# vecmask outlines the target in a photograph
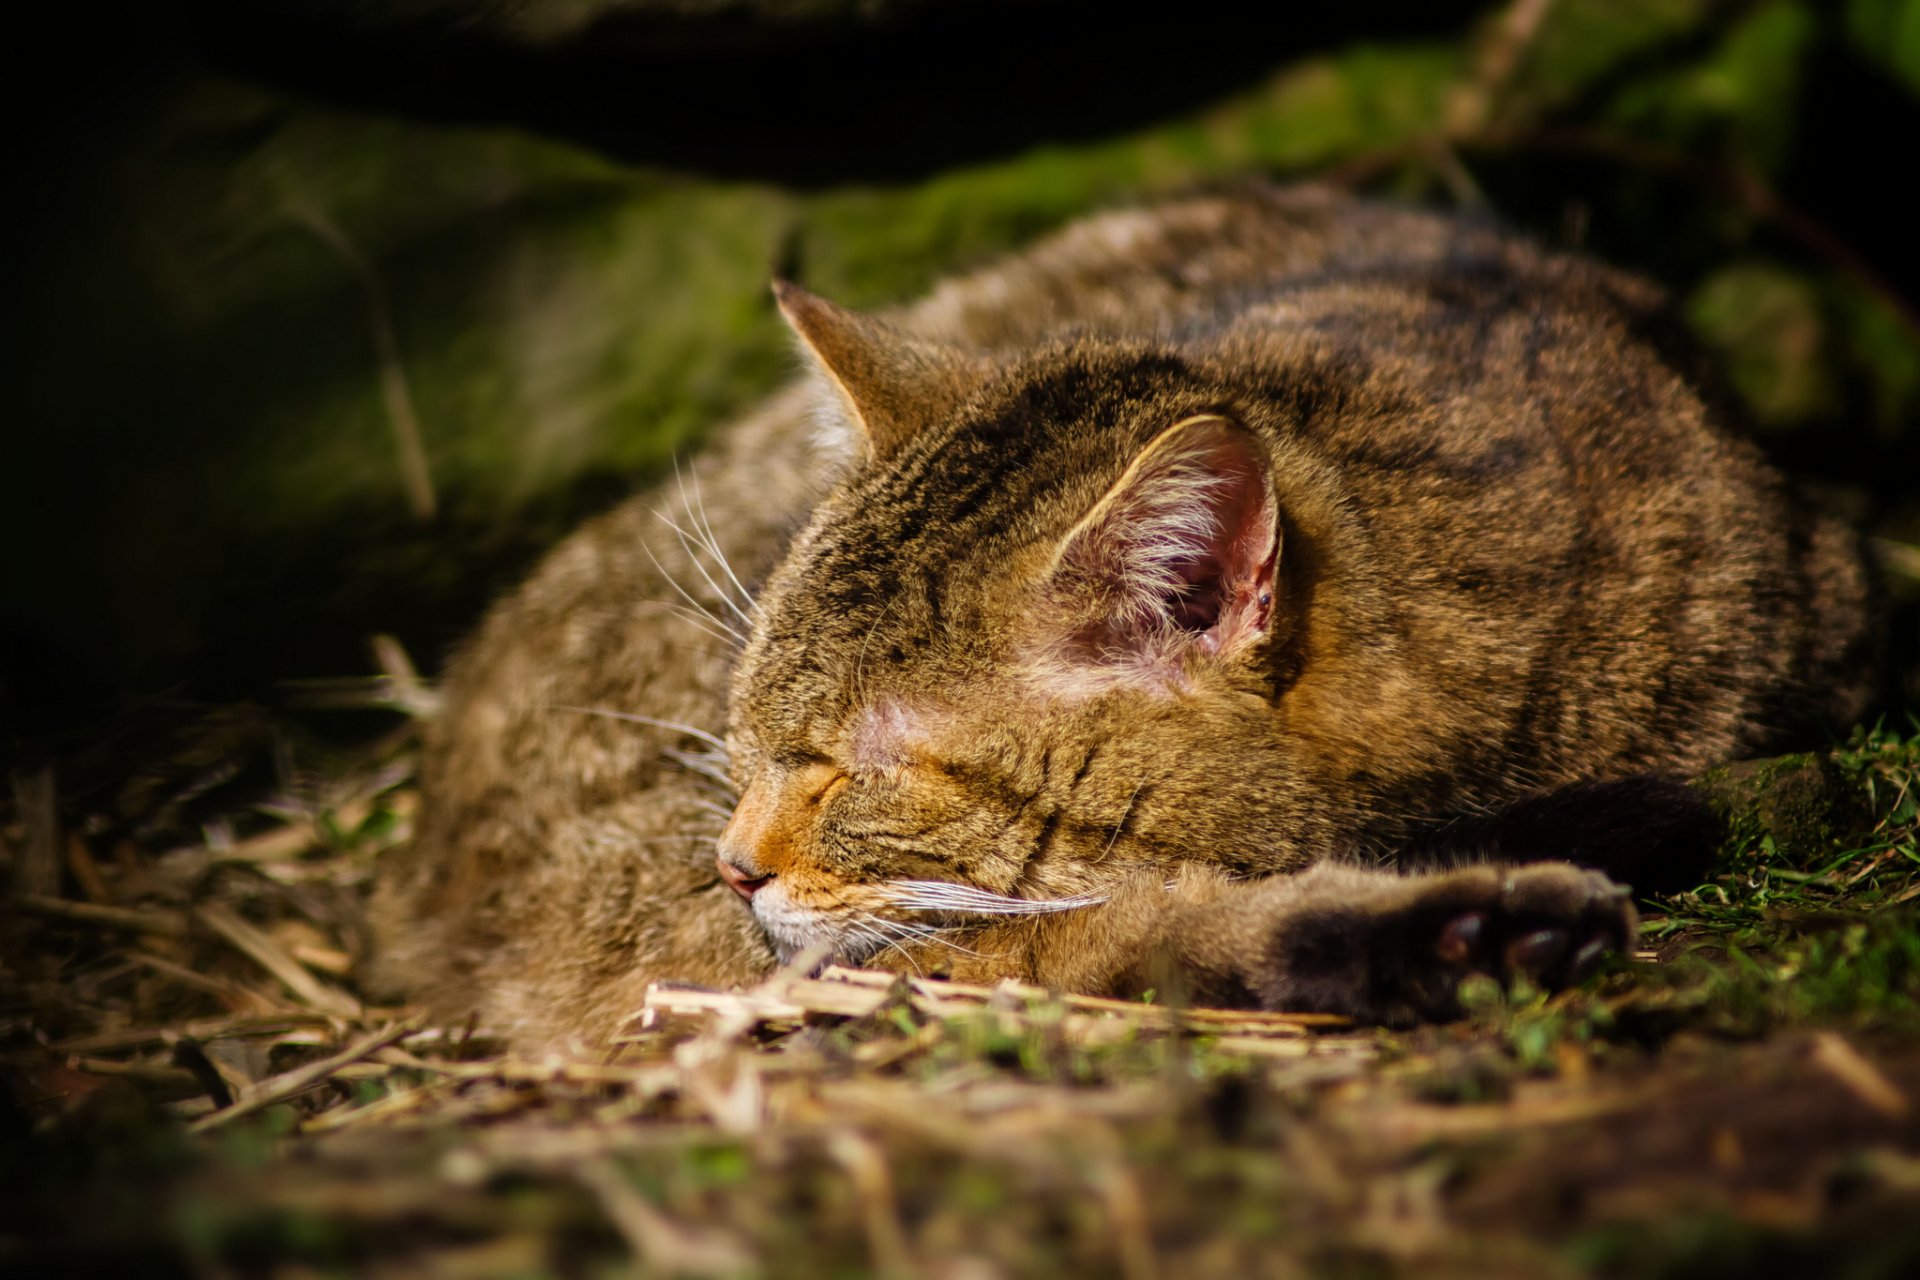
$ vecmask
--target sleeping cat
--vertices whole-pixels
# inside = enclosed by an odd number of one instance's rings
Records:
[[[1658,781],[1761,749],[1797,728],[1859,714],[1867,669],[1867,583],[1853,535],[1810,514],[1702,393],[1647,283],[1474,222],[1346,199],[1318,189],[1258,189],[1092,218],[882,319],[851,313],[788,284],[775,291],[814,374],[717,438],[679,479],[586,526],[497,608],[451,668],[428,745],[417,839],[385,872],[375,906],[376,978],[451,1018],[473,1012],[523,1045],[592,1044],[619,1030],[654,980],[742,984],[795,955],[1121,994],[1171,983],[1192,999],[1400,1020],[1447,1015],[1462,975],[1523,973],[1552,986],[1580,979],[1635,931],[1625,888],[1561,859],[1601,860],[1608,840],[1659,848]],[[1496,832],[1505,816],[1547,813],[1573,794],[1595,798],[1544,847],[1500,849],[1507,862],[1435,867],[1448,830]]]

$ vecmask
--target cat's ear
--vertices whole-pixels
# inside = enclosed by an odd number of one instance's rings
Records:
[[[977,358],[956,348],[904,334],[887,323],[838,306],[788,281],[775,281],[773,289],[780,311],[818,368],[835,387],[873,460],[884,461],[895,454],[924,427],[950,414],[977,383],[981,371]]]
[[[1075,632],[1068,645],[1082,663],[1121,675],[1132,673],[1159,679],[1174,677],[1190,653],[1233,658],[1246,654],[1269,634],[1275,602],[1281,530],[1265,449],[1250,432],[1222,416],[1201,415],[1178,422],[1153,439],[1059,546],[1050,575],[1051,590],[1073,611]]]

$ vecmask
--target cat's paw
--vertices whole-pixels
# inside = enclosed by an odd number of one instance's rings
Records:
[[[1422,876],[1396,877],[1335,866],[1305,872],[1292,903],[1272,934],[1259,992],[1266,1007],[1341,1013],[1363,1021],[1397,1025],[1458,1015],[1460,981],[1476,973],[1506,982],[1522,977],[1549,990],[1576,984],[1598,971],[1609,956],[1630,950],[1638,927],[1628,890],[1599,873],[1557,862],[1514,866],[1481,866]]]

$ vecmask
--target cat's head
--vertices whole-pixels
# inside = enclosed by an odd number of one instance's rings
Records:
[[[817,511],[763,591],[733,687],[729,742],[740,801],[721,842],[722,869],[785,951],[823,942],[854,958],[925,929],[1095,900],[1118,872],[1190,856],[1231,865],[1253,839],[1245,818],[1274,781],[1261,752],[1273,736],[1274,647],[1286,617],[1283,529],[1269,448],[1233,396],[1168,352],[1144,343],[1088,338],[996,360],[911,337],[786,286],[780,304],[826,380],[851,457],[849,475]]]

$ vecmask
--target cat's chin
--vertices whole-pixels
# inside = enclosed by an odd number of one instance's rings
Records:
[[[879,943],[864,939],[813,910],[795,905],[787,897],[782,885],[767,885],[755,894],[748,905],[757,922],[773,944],[777,959],[784,967],[805,952],[823,953],[837,962],[857,966],[879,949]]]

